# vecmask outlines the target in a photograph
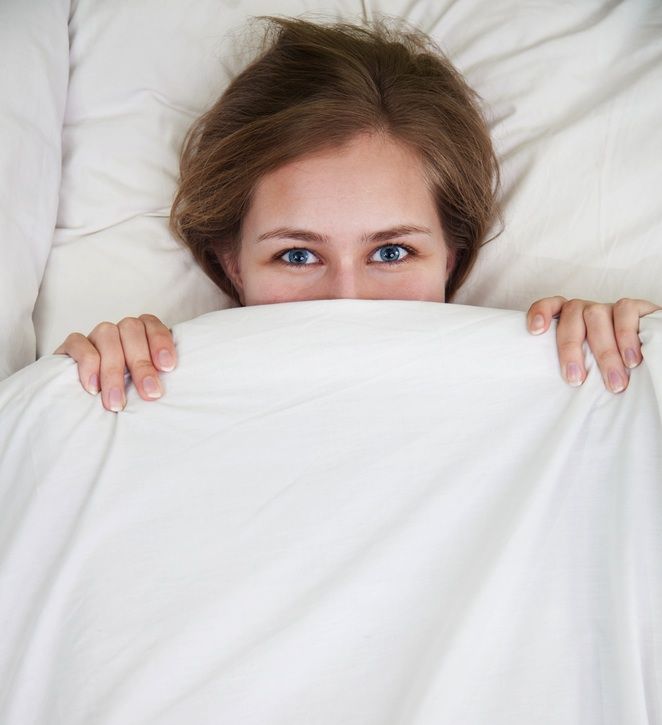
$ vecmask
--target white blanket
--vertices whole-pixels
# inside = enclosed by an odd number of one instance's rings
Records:
[[[662,723],[662,314],[642,319],[645,362],[631,373],[629,388],[619,396],[607,392],[592,357],[585,385],[573,390],[559,376],[554,333],[532,338],[520,312],[415,302],[338,300],[223,310],[175,327],[179,368],[163,377],[166,393],[159,402],[143,402],[131,386],[126,411],[112,415],[80,388],[74,362],[62,356],[47,356],[0,384],[0,721],[5,725],[387,725],[627,724]]]

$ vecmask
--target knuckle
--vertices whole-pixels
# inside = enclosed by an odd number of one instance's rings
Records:
[[[102,373],[105,379],[123,379],[125,371],[125,367],[115,364],[104,365]]]
[[[580,312],[584,307],[585,302],[580,299],[574,298],[569,300],[565,303],[563,307],[565,312],[575,313]]]
[[[554,297],[545,298],[541,301],[544,302],[546,307],[551,308],[562,308],[568,305],[568,300],[561,296],[552,296]]]
[[[87,343],[89,344],[89,342],[85,336],[79,333],[70,333],[65,339],[63,343],[56,349],[55,354],[64,354],[73,357],[79,349]]]
[[[606,350],[602,351],[599,351],[593,355],[597,361],[599,366],[603,368],[609,365],[615,365],[620,366],[622,362],[619,356],[612,350]]]
[[[605,319],[607,311],[607,306],[599,303],[590,302],[584,307],[583,314],[584,320],[587,322],[595,321]]]
[[[628,298],[621,298],[613,304],[614,318],[630,318],[634,316],[638,319],[639,315],[639,308],[638,301]]]
[[[133,317],[124,317],[117,325],[120,330],[131,330],[138,331],[144,329],[144,325],[140,319]]]
[[[87,367],[98,364],[100,358],[98,350],[87,337],[79,333],[72,333],[67,338],[61,347],[66,354],[75,359],[78,364]]]
[[[569,357],[574,354],[578,352],[579,347],[576,341],[569,340],[567,341],[560,341],[557,346],[559,354],[560,354],[564,357]]]
[[[151,361],[143,358],[131,362],[131,371],[133,376],[135,377],[136,373],[144,374],[149,373],[154,373],[155,371],[153,365]]]
[[[145,313],[140,315],[138,319],[147,322],[160,322],[159,318],[158,318],[154,315],[150,313]]]
[[[64,345],[69,345],[74,344],[83,340],[87,340],[86,336],[82,334],[77,332],[73,332],[68,335],[64,341]]]
[[[107,336],[108,334],[112,334],[116,331],[117,327],[115,324],[107,321],[104,321],[95,326],[89,337],[93,335]]]

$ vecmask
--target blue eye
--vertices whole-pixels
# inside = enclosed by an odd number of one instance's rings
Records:
[[[410,252],[409,248],[399,245],[385,245],[374,252],[379,254],[380,259],[375,261],[381,261],[390,264],[396,263],[400,261],[403,261],[409,256]],[[399,250],[404,250],[404,257]]]
[[[284,252],[284,253],[280,255],[278,259],[286,264],[293,266],[308,266],[307,261],[312,253],[309,250],[297,248],[293,248]],[[282,258],[286,256],[286,260]]]
[[[370,259],[371,262],[376,262],[388,265],[395,265],[407,262],[416,254],[410,247],[400,244],[389,244],[378,248],[373,253]],[[311,266],[316,263],[316,255],[309,250],[304,248],[293,248],[280,252],[275,258],[275,260],[290,267],[298,267]],[[375,255],[380,255],[376,259]]]

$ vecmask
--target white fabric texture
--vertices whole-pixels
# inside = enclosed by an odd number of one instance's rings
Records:
[[[56,219],[61,169],[61,131],[66,97],[69,66],[67,22],[70,0],[50,0],[46,2],[14,0],[3,0],[0,4],[0,189],[0,380],[36,359],[36,339],[32,315],[51,246]]]
[[[389,725],[633,725],[662,722],[662,313],[642,320],[645,362],[631,373],[629,389],[618,397],[607,392],[590,356],[587,381],[573,390],[559,378],[554,335],[530,336],[520,312],[418,302],[334,300],[224,310],[174,327],[181,364],[165,377],[165,397],[146,403],[130,387],[126,411],[115,416],[80,389],[74,363],[63,356],[47,356],[0,385],[0,721],[5,725],[218,725]]]

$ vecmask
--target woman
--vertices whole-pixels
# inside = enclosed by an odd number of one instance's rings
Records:
[[[269,19],[266,49],[237,77],[215,105],[192,126],[182,153],[180,185],[171,212],[171,229],[190,249],[209,277],[241,305],[339,298],[450,301],[471,270],[480,247],[499,215],[496,199],[499,177],[497,161],[473,91],[428,37],[413,31],[396,31],[378,23],[369,28],[340,24],[325,26],[299,20]],[[552,317],[558,314],[557,340],[562,373],[569,384],[580,385],[586,375],[581,344],[587,339],[609,389],[618,393],[628,385],[628,370],[641,362],[637,320],[660,307],[641,300],[621,300],[614,305],[553,297],[534,302],[527,315],[528,329],[536,335],[549,329]],[[91,394],[101,390],[104,407],[117,412],[125,406],[123,373],[126,365],[143,400],[161,397],[158,372],[174,369],[176,352],[169,330],[151,314],[100,324],[86,337],[74,332],[56,351],[76,359],[82,384]]]

